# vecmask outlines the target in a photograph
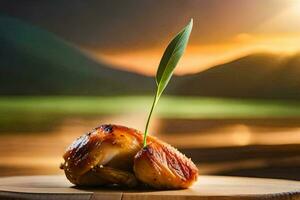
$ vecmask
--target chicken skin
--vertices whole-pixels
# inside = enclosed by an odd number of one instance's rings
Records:
[[[148,184],[154,188],[161,189],[161,188],[170,189],[188,188],[190,186],[197,180],[198,172],[197,168],[192,161],[185,156],[173,147],[154,138],[153,142],[149,143],[146,147],[139,151],[135,157],[134,162],[134,172],[136,177],[141,181]]]
[[[90,132],[76,139],[68,148],[63,156],[65,161],[61,166],[70,182],[76,185],[83,186],[95,186],[116,185],[129,187],[133,187],[140,183],[145,184],[158,189],[177,189],[186,188],[192,185],[197,180],[198,170],[192,161],[186,157],[173,147],[161,141],[154,137],[147,136],[147,146],[143,148],[143,134],[137,130],[117,125],[101,125]]]

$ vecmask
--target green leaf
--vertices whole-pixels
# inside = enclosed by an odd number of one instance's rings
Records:
[[[157,87],[156,92],[152,106],[148,117],[144,134],[144,144],[143,142],[144,148],[147,144],[146,141],[149,123],[154,109],[162,93],[171,79],[173,72],[176,66],[183,54],[187,45],[191,31],[192,31],[193,23],[193,19],[191,19],[191,20],[187,26],[175,36],[175,38],[170,42],[165,51],[160,62],[156,75],[156,81]]]
[[[179,32],[176,36],[170,43],[166,49],[160,62],[157,72],[156,77],[156,81],[158,88],[158,96],[160,96],[163,91],[166,87],[168,83],[179,60],[183,54],[188,42],[189,37],[192,29],[193,24],[193,20],[191,18],[191,20],[187,26],[180,32]]]

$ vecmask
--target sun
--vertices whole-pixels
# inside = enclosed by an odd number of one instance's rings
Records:
[[[271,28],[279,30],[277,31],[292,32],[299,32],[300,34],[300,0],[289,0],[289,3],[286,9],[276,15],[270,20],[271,22],[271,24],[270,25],[274,27],[268,27]]]

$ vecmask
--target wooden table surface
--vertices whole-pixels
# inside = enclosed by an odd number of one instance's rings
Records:
[[[0,199],[59,199],[63,200],[67,199],[86,200],[138,200],[142,199],[151,200],[185,200],[200,199],[207,200],[214,199],[219,200],[239,199],[244,200],[261,199],[300,200],[300,182],[283,180],[252,178],[233,177],[215,176],[200,176],[198,182],[188,189],[182,190],[157,191],[145,190],[132,190],[110,189],[96,188],[90,189],[77,188],[70,184],[64,176],[22,176],[18,177],[8,177],[0,178]]]

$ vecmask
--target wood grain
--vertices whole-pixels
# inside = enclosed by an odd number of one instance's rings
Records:
[[[268,179],[233,177],[211,176],[200,176],[199,181],[191,188],[184,190],[154,191],[156,190],[126,190],[103,188],[78,188],[69,183],[67,179],[63,176],[23,176],[19,177],[8,177],[0,178],[0,199],[59,199],[66,200],[70,199],[81,200],[162,200],[192,200],[197,199],[208,200],[212,199],[223,200],[235,199],[246,200],[263,199],[296,200],[300,199],[300,182],[292,181]]]

